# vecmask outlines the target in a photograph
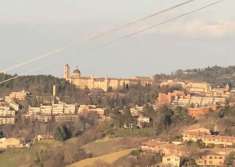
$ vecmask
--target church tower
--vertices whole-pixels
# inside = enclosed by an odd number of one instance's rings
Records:
[[[67,63],[64,67],[64,79],[66,80],[70,80],[70,67]]]

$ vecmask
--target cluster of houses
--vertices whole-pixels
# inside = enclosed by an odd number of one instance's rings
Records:
[[[105,119],[105,114],[104,116],[105,110],[104,108],[100,108],[94,105],[83,105],[71,104],[67,104],[63,102],[59,102],[58,104],[45,105],[41,105],[38,107],[33,107],[29,106],[27,114],[24,115],[26,119],[35,120],[39,121],[40,122],[48,123],[49,121],[62,122],[69,122],[74,121],[78,118],[85,113],[96,113],[99,117],[101,119]]]
[[[133,118],[136,118],[137,122],[137,126],[140,128],[143,128],[149,125],[151,121],[149,117],[144,116],[144,106],[135,106],[131,108],[130,107],[130,112]]]
[[[166,81],[161,83],[160,86],[161,88],[168,87],[168,88],[175,87],[179,87],[182,89],[180,90],[176,90],[172,92],[164,93],[160,93],[156,102],[158,106],[164,105],[168,105],[186,107],[188,110],[189,115],[193,116],[194,117],[199,117],[203,115],[204,115],[210,111],[217,111],[218,108],[226,105],[228,101],[228,100],[231,96],[231,89],[228,84],[227,86],[220,88],[222,87],[213,88],[210,84],[203,82],[197,83],[199,82],[182,82],[170,80],[171,81]]]
[[[96,113],[99,117],[102,120],[106,118],[105,115],[105,108],[98,107],[94,105],[83,105],[71,104],[67,104],[59,100],[58,99],[56,103],[54,99],[51,104],[41,104],[39,107],[29,106],[26,108],[26,112],[22,113],[23,117],[24,118],[29,120],[36,121],[36,120],[40,122],[47,123],[52,120],[56,122],[66,122],[75,121],[80,115],[84,115],[84,113]],[[16,113],[20,111],[21,107],[19,103],[24,101],[30,96],[29,92],[22,90],[24,91],[13,92],[1,99],[0,100],[0,125],[12,125],[16,123]],[[54,86],[53,88],[53,99],[57,98],[56,97],[56,91]]]
[[[217,135],[214,134],[209,130],[205,128],[199,128],[187,130],[183,132],[181,141],[162,142],[162,141],[154,139],[149,140],[143,143],[140,147],[142,151],[147,152],[151,152],[158,153],[162,155],[162,162],[156,166],[165,166],[180,167],[184,158],[189,158],[193,159],[195,163],[199,166],[212,166],[221,167],[225,166],[225,159],[230,153],[235,151],[235,137],[227,136],[222,136],[217,133]],[[199,142],[199,141],[206,145],[204,148],[197,148],[196,152],[187,145],[188,142]]]
[[[13,124],[15,124],[15,118],[17,111],[18,113],[20,109],[20,105],[16,102],[19,101],[24,101],[27,97],[29,94],[28,92],[24,91],[20,91],[18,92],[12,92],[7,96],[3,97],[5,98],[0,99],[0,125]]]

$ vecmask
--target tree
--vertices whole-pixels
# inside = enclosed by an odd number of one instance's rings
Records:
[[[235,152],[232,152],[226,157],[225,162],[226,166],[229,167],[233,167],[233,165],[235,161]]]
[[[4,134],[1,130],[0,133],[0,138],[4,138]]]
[[[169,127],[172,123],[172,117],[174,114],[172,110],[166,106],[164,106],[160,109],[161,117],[161,122],[167,130],[168,127],[169,129]]]
[[[184,158],[182,161],[181,166],[184,167],[198,167],[198,166],[195,161],[194,159],[190,158]]]
[[[57,127],[55,131],[54,135],[57,140],[64,141],[70,138],[71,137],[71,133],[68,128],[64,125]]]

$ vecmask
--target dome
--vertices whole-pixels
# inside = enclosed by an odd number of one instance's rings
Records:
[[[72,72],[75,74],[80,74],[81,73],[79,69],[76,69]]]

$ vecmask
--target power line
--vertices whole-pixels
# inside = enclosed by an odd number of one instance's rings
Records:
[[[139,23],[137,22],[142,22],[149,19],[157,16],[168,12],[173,10],[182,6],[184,6],[197,0],[188,0],[183,2],[182,2],[178,4],[172,6],[168,8],[158,11],[146,16],[135,20],[120,26],[112,29],[105,32],[100,33],[97,35],[93,35],[95,36],[90,39],[96,39],[104,36],[110,33],[111,33],[121,30],[130,26]]]
[[[0,84],[1,85],[12,80],[14,80],[20,77],[20,76],[17,75],[17,76],[12,77],[8,79],[1,81]]]
[[[66,47],[60,48],[49,52],[40,56],[34,58],[24,62],[17,64],[7,68],[4,70],[1,71],[4,72],[10,71],[23,66],[27,65],[42,59],[53,55],[57,53],[60,53],[64,51],[68,46]]]
[[[158,26],[163,25],[168,23],[179,19],[183,17],[187,16],[205,9],[215,5],[225,0],[219,0],[214,2],[213,2],[199,8],[191,11],[189,12],[184,13],[175,17],[168,19],[159,23],[148,27],[132,33],[128,34],[110,42],[105,45],[106,46],[111,44],[119,40],[126,38],[130,38],[135,36],[139,34],[154,28]],[[26,65],[35,61],[37,61],[41,59],[52,55],[56,53],[58,53],[63,51],[68,47],[63,47],[65,48],[58,49],[48,53],[42,56],[35,58],[23,63],[17,65],[17,67],[19,67],[25,65]],[[0,82],[0,85],[9,81],[13,80],[17,78],[19,78],[19,76],[15,76],[15,77],[10,78],[6,80]]]
[[[142,29],[126,35],[122,36],[115,40],[111,41],[104,46],[106,46],[111,44],[117,41],[124,39],[133,37],[137,35],[145,32],[152,29],[165,24],[178,20],[183,17],[190,15],[205,9],[220,3],[226,0],[219,0],[214,2],[213,2],[199,8],[191,11],[189,12],[184,13],[175,17],[173,17],[169,19],[163,21],[157,24],[152,25]]]
[[[164,13],[166,13],[170,11],[175,9],[193,2],[197,0],[186,0],[188,1],[184,1],[178,4],[174,5],[170,7],[159,11],[146,16],[135,20],[127,23],[123,25],[116,28],[114,28],[105,32],[102,32],[89,38],[86,40],[84,41],[89,41],[93,40],[98,39],[106,35],[123,29],[130,26],[131,25],[136,24],[136,23],[144,21],[153,17],[155,17]],[[56,49],[37,57],[21,63],[16,64],[5,69],[0,71],[7,73],[5,72],[7,72],[21,67],[32,63],[47,57],[52,56],[58,53],[62,52],[66,49],[70,47],[71,44],[69,44],[65,46],[66,47]]]

